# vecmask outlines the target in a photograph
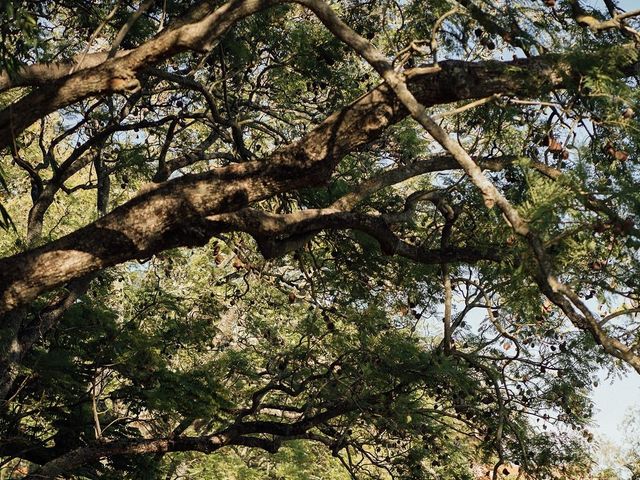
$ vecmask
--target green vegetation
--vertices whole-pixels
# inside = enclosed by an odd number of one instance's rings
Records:
[[[412,479],[474,480],[479,478],[586,479],[594,468],[591,392],[603,370],[613,375],[640,374],[640,229],[638,44],[638,13],[624,13],[610,0],[599,10],[577,0],[456,1],[319,0],[147,1],[9,0],[0,2],[0,478],[141,479]],[[624,453],[626,472],[640,479],[637,418],[629,423],[629,451]],[[618,478],[615,470],[602,470],[597,478]]]

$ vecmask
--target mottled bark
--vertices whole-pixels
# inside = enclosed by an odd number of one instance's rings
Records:
[[[203,219],[207,216],[236,210],[278,193],[319,184],[328,179],[332,170],[343,156],[379,136],[385,128],[407,115],[388,86],[383,84],[329,117],[297,143],[283,148],[265,159],[213,170],[200,175],[188,175],[167,182],[139,196],[97,221],[65,237],[33,250],[0,260],[0,312],[5,312],[31,301],[40,294],[81,276],[128,260],[146,258],[167,248],[201,245],[213,234]],[[414,69],[408,73],[408,84],[413,94],[426,106],[482,97],[496,93],[524,95],[539,94],[571,84],[580,73],[560,57],[551,56],[505,62],[476,62],[446,61],[435,67]]]
[[[142,194],[93,223],[51,243],[18,255],[0,260],[0,280],[3,302],[8,310],[32,300],[40,293],[84,275],[127,260],[146,258],[157,252],[178,246],[194,246],[204,244],[211,235],[203,221],[205,216],[218,212],[233,211],[278,192],[317,182],[318,172],[304,166],[303,160],[298,168],[275,164],[265,167],[262,163],[254,162],[211,171],[204,174],[184,176]]]

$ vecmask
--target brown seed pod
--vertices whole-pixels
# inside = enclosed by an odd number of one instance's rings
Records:
[[[597,233],[603,233],[605,230],[606,232],[607,227],[603,222],[599,221],[597,221],[593,226],[593,230]]]
[[[564,148],[562,144],[556,140],[553,136],[549,135],[548,140],[548,151],[552,153],[559,153],[563,152]]]
[[[615,160],[623,162],[627,160],[630,154],[622,150],[617,150],[611,142],[607,142],[604,147],[603,151]]]
[[[237,257],[235,257],[232,264],[234,268],[238,269],[242,269],[245,268],[245,264]]]

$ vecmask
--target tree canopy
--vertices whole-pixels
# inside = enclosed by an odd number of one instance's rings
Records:
[[[578,0],[295,0],[104,0],[3,0],[0,9],[0,478],[231,478],[367,479],[586,478],[593,466],[590,391],[603,375],[640,374],[640,247],[639,95],[640,10],[625,11],[613,0],[597,3]]]

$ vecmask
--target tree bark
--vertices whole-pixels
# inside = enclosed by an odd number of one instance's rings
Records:
[[[143,259],[170,247],[203,245],[212,234],[203,217],[237,210],[278,193],[321,184],[328,180],[333,169],[343,156],[376,138],[389,126],[407,115],[388,86],[383,84],[332,115],[298,142],[280,149],[265,159],[217,169],[199,175],[187,175],[164,183],[136,197],[95,222],[60,239],[38,248],[0,260],[0,314],[32,301],[40,294],[92,272],[133,259]],[[413,94],[426,106],[482,97],[498,93],[509,95],[537,95],[571,85],[582,72],[558,55],[502,62],[494,61],[473,63],[447,60],[436,67],[414,69],[408,72],[408,84]]]

